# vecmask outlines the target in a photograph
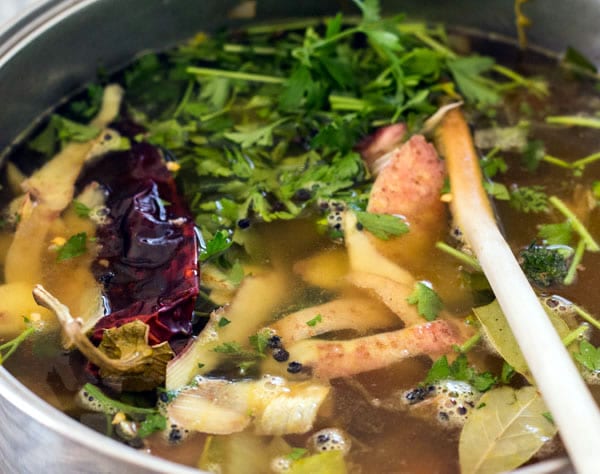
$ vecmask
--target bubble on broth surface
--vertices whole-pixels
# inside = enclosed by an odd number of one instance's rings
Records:
[[[326,428],[315,433],[308,439],[308,447],[312,452],[316,453],[330,451],[342,451],[345,456],[351,450],[351,440],[348,434],[342,430],[335,428]]]

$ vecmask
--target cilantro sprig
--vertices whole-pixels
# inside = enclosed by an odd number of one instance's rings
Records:
[[[86,232],[82,232],[72,236],[58,249],[57,254],[57,260],[62,261],[69,260],[82,255],[86,253],[87,247],[88,238]]]
[[[462,354],[457,357],[455,361],[450,364],[445,355],[435,361],[428,373],[424,382],[426,384],[431,384],[443,380],[454,380],[469,382],[473,387],[482,392],[487,391],[498,382],[497,378],[489,372],[478,373],[473,367],[469,366],[468,360],[466,354]]]
[[[417,305],[418,313],[428,321],[432,321],[436,319],[439,313],[443,308],[443,302],[435,291],[426,284],[422,282],[417,282],[413,291],[406,299],[409,304]]]

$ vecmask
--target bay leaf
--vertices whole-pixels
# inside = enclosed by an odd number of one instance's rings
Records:
[[[472,411],[462,430],[459,443],[459,459],[462,474],[493,474],[513,470],[531,458],[542,446],[545,442],[550,441],[557,431],[556,426],[547,419],[548,409],[534,387],[529,386],[516,390],[509,387],[502,387],[491,390],[483,395],[479,402],[479,408]]]
[[[485,306],[478,307],[473,309],[475,315],[481,324],[482,328],[487,340],[505,361],[509,364],[518,372],[524,376],[533,384],[533,380],[524,357],[512,332],[504,314],[496,299],[493,302]],[[561,338],[563,338],[570,333],[569,326],[559,316],[543,306],[551,322]]]

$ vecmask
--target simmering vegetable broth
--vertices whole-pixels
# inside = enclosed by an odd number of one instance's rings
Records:
[[[269,433],[259,439],[265,449],[251,452],[257,458],[241,460],[249,466],[261,464],[267,472],[272,463],[274,451],[265,448],[271,439],[283,435],[288,449],[305,447],[317,430],[334,427],[342,430],[353,445],[343,461],[350,472],[461,472],[458,457],[460,428],[443,426],[449,415],[438,410],[428,414],[418,413],[405,403],[406,392],[440,382],[426,382],[433,362],[446,353],[455,358],[457,354],[449,348],[433,355],[425,353],[375,369],[324,379],[332,386],[310,429],[303,432]],[[381,318],[390,321],[361,331],[349,326],[318,336],[326,341],[349,340],[408,327],[370,291],[343,280],[352,264],[344,249],[343,236],[348,240],[348,228],[340,233],[335,220],[336,194],[330,203],[315,201],[293,220],[261,219],[256,200],[253,212],[233,220],[235,244],[229,261],[219,261],[219,251],[201,264],[203,283],[193,322],[195,335],[204,328],[209,312],[227,302],[232,304],[241,282],[224,289],[207,283],[215,267],[231,281],[237,264],[243,267],[242,277],[262,276],[275,269],[286,283],[281,295],[269,310],[269,318],[246,335],[253,337],[258,329],[299,310],[344,298],[361,296],[376,301]],[[550,126],[544,122],[545,116],[594,113],[598,96],[589,79],[574,79],[574,73],[556,67],[552,60],[532,54],[522,55],[515,50],[486,40],[462,38],[461,45],[472,41],[475,51],[505,59],[526,75],[540,75],[548,80],[550,93],[545,99],[519,89],[510,92],[499,107],[470,107],[469,115],[474,131],[515,125],[521,120],[528,120],[527,142],[542,141],[546,153],[569,163],[598,151],[600,139],[593,130]],[[84,382],[100,383],[100,375],[79,352],[63,350],[57,326],[33,335],[4,363],[10,371],[37,394],[65,412],[100,431],[158,455],[192,466],[215,468],[207,459],[216,454],[208,441],[227,434],[190,433],[180,444],[170,428],[143,438],[123,436],[116,414],[95,413],[74,401]],[[495,150],[493,146],[480,148],[481,155],[503,157],[509,168],[490,178],[506,186],[509,200],[496,193],[494,203],[503,229],[516,254],[540,238],[538,226],[563,220],[549,205],[544,212],[528,213],[516,208],[509,194],[519,188],[543,185],[546,195],[555,195],[573,208],[593,237],[600,232],[594,184],[600,177],[600,163],[587,165],[581,175],[542,160],[535,172],[527,172],[520,159],[527,153],[522,149]],[[451,237],[451,224],[444,211],[443,225],[430,235],[406,245],[421,252],[406,252],[402,242],[410,242],[410,233],[386,240],[372,240],[374,248],[386,256],[391,256],[418,281],[429,282],[443,303],[450,324],[460,325],[465,318],[477,326],[471,308],[492,302],[493,296],[483,277],[432,244],[439,240],[460,247]],[[222,205],[228,205],[213,188],[225,181],[224,175],[200,176],[194,181],[186,177],[198,164],[185,155],[177,156],[178,136],[160,136],[155,128],[153,136],[168,157],[171,143],[176,150],[172,155],[182,163],[169,170],[178,173],[179,188],[194,208],[195,187],[220,204],[214,209],[208,205],[195,215],[197,225],[205,231],[200,257],[225,221]],[[294,360],[272,361],[278,347],[263,348],[263,354],[244,355],[241,348],[221,347],[219,361],[207,374],[242,381],[258,379],[263,372],[289,377],[290,381],[312,381],[315,373],[303,366],[298,373],[291,370]],[[598,253],[585,252],[573,285],[554,284],[538,289],[541,296],[557,294],[594,313],[600,302],[592,289],[600,277]],[[490,372],[496,379],[493,385],[502,385],[503,361],[480,342],[466,351],[469,365],[478,373]],[[119,394],[119,385],[110,379],[103,385],[107,395],[133,406],[154,407],[162,395],[145,390],[135,394],[128,390]],[[335,255],[327,261],[337,269],[315,267],[318,278],[332,273],[336,284],[317,285],[298,268],[319,254]],[[139,139],[136,121],[149,119],[143,114],[130,113],[116,128],[133,142]],[[310,145],[304,136],[295,136],[287,129],[282,132],[296,154]],[[401,114],[395,119],[411,122],[411,132],[419,131],[419,112],[416,108],[412,114]],[[264,192],[270,213],[283,212],[278,201],[268,191]],[[265,110],[258,107],[256,112],[237,112],[246,122],[262,118]],[[525,377],[517,374],[505,384],[516,390],[528,384]],[[232,443],[220,456],[225,471],[238,464],[229,460]],[[170,343],[179,352],[185,343],[181,333],[175,333]],[[31,152],[23,148],[12,159],[22,166]],[[318,312],[304,323],[313,329],[323,322]],[[215,320],[220,329],[236,324],[224,315]],[[346,205],[341,212],[363,212],[359,204]],[[222,217],[209,224],[205,216],[213,211]],[[126,83],[136,84],[126,73],[116,77]],[[305,197],[296,193],[291,201],[300,206]],[[43,257],[50,262],[57,248],[50,248]],[[596,330],[588,338],[595,346],[600,340]],[[358,139],[385,125],[377,122]],[[361,48],[365,38],[358,34],[355,47]],[[197,361],[195,372],[202,371],[205,359]],[[360,180],[357,185],[363,192],[369,179]],[[275,454],[295,460],[288,451],[280,451]],[[207,142],[197,141],[191,146],[197,151]],[[2,242],[11,238],[15,228],[9,228]],[[563,451],[559,445],[550,450],[554,456]],[[214,97],[219,95],[218,84],[212,84]],[[155,103],[144,111],[150,116],[154,112]],[[281,93],[266,86],[261,92]],[[270,299],[269,289],[258,298]],[[235,162],[242,174],[247,171],[239,162]],[[241,149],[254,146],[242,140]],[[253,154],[245,158],[254,167]],[[578,188],[580,198],[573,198],[574,189]],[[243,94],[248,86],[243,84],[238,93]],[[243,127],[229,133],[248,132]],[[284,341],[284,351],[294,346]],[[359,230],[370,229],[359,221]],[[78,297],[61,294],[62,300]],[[322,219],[330,210],[334,217]],[[298,457],[307,458],[311,453],[302,453]],[[221,67],[231,68],[225,59]],[[277,155],[276,146],[268,151]]]

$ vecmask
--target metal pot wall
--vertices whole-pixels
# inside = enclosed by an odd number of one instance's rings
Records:
[[[61,0],[48,0],[0,31],[0,156],[5,155],[11,144],[38,118],[87,81],[92,79],[99,64],[111,71],[127,64],[139,51],[164,48],[190,37],[199,30],[210,30],[235,21],[228,16],[239,0]],[[115,473],[160,472],[177,473],[198,472],[128,448],[81,425],[40,400],[0,366],[0,473]],[[534,22],[529,34],[531,43],[555,51],[561,51],[568,45],[574,46],[600,65],[600,36],[596,33],[600,20],[600,2],[596,0],[539,0],[526,5],[524,9]],[[403,11],[414,17],[446,22],[514,37],[513,0],[401,0],[382,1],[385,12]],[[352,2],[348,0],[303,0],[292,2],[273,0],[258,0],[256,22],[288,17],[327,15],[339,10],[352,10]],[[546,465],[541,472],[558,472],[550,465]]]

